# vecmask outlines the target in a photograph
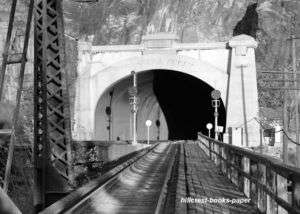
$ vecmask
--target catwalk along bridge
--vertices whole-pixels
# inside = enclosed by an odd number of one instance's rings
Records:
[[[6,65],[21,62],[17,99],[17,105],[13,118],[12,130],[2,130],[1,135],[11,135],[4,185],[4,192],[0,190],[0,213],[20,213],[6,194],[10,181],[10,171],[14,146],[15,128],[18,122],[18,117],[30,27],[32,12],[34,16],[34,145],[32,153],[34,161],[34,205],[37,213],[227,213],[270,213],[275,214],[300,213],[300,170],[286,165],[275,159],[253,152],[248,148],[259,145],[259,126],[253,119],[258,117],[258,104],[255,59],[255,49],[257,42],[249,36],[240,35],[227,42],[180,44],[176,36],[164,33],[143,36],[141,45],[115,46],[94,46],[88,41],[77,42],[79,60],[75,88],[74,114],[70,114],[70,108],[65,60],[65,41],[62,5],[62,0],[30,0],[24,48],[20,60],[10,61],[9,51],[13,19],[17,0],[13,0],[2,69],[0,96],[2,92]],[[129,141],[134,143],[129,153],[138,148],[135,152],[125,158],[104,174],[82,187],[76,189],[71,185],[74,180],[72,156],[73,148],[81,142],[94,143],[100,140],[112,145],[122,158],[126,154],[124,145],[117,145],[116,141]],[[206,124],[214,120],[212,112],[210,93],[215,90],[221,91],[219,125],[223,125],[223,138],[227,143],[212,139],[197,133],[206,131]],[[156,128],[149,132],[143,123],[149,119],[156,122]],[[230,131],[244,129],[244,134],[238,140]],[[138,77],[131,88],[131,74],[133,70]],[[145,134],[151,139],[151,145],[138,143],[146,139]],[[195,139],[192,141],[181,141],[181,139]]]

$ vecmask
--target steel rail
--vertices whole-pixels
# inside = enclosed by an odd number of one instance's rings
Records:
[[[160,194],[155,211],[154,213],[157,214],[159,214],[163,212],[163,205],[164,205],[167,193],[168,183],[171,178],[172,172],[172,171],[176,158],[180,158],[176,155],[177,153],[175,152],[175,155],[172,156],[168,166],[168,171],[167,171],[163,186],[161,190]]]
[[[103,184],[101,185],[89,194],[87,195],[80,201],[74,206],[64,212],[64,214],[69,214],[76,213],[76,209],[86,202],[87,200],[91,198],[99,192],[109,185],[113,187],[118,180],[118,176],[127,169],[137,163],[141,158],[146,156],[147,155],[156,148],[157,145],[147,152],[125,167],[113,176]],[[167,185],[170,178],[174,162],[175,162],[175,155],[172,155],[167,169],[168,169],[160,192],[154,214],[157,214],[162,213],[162,209],[164,204],[165,197],[167,192]],[[167,147],[168,152],[172,154],[172,150],[171,145],[168,145],[168,149]],[[175,153],[173,149],[174,154],[176,154],[176,151]]]
[[[158,143],[147,149],[144,149],[136,156],[126,161],[126,162],[104,174],[100,179],[96,179],[93,181],[76,190],[61,200],[53,204],[41,212],[39,214],[53,214],[72,213],[77,207],[85,202],[100,190],[104,188],[108,184],[112,182],[116,179],[118,175],[126,169],[131,166],[143,157],[144,157],[156,148],[160,144]],[[80,198],[76,198],[78,192],[83,193]]]

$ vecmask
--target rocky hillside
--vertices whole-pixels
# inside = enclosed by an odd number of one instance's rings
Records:
[[[244,33],[252,36],[257,39],[259,45],[256,51],[258,72],[261,70],[278,70],[291,63],[288,37],[293,32],[300,36],[300,15],[298,14],[300,10],[300,2],[293,0],[201,0],[114,0],[104,0],[97,3],[80,4],[70,0],[64,0],[65,6],[66,27],[68,34],[78,38],[84,38],[89,35],[94,35],[93,43],[97,45],[114,44],[136,44],[140,42],[143,34],[157,32],[176,32],[182,42],[227,41],[230,37]],[[282,92],[260,90],[260,105],[267,107],[276,108],[282,105]],[[274,83],[259,81],[259,89],[269,86],[279,86],[278,83]],[[300,55],[300,50],[296,52]],[[260,79],[263,75],[258,75]]]
[[[68,42],[73,43],[71,37],[83,39],[90,35],[94,35],[93,43],[97,45],[114,44],[139,44],[143,34],[158,32],[173,32],[177,34],[182,42],[226,41],[234,35],[245,33],[257,39],[259,46],[256,51],[258,72],[262,70],[278,70],[290,64],[291,60],[288,38],[293,30],[299,37],[300,33],[300,14],[300,2],[293,0],[250,0],[102,0],[97,3],[79,3],[72,0],[64,0],[64,13],[66,30]],[[276,108],[282,105],[282,92],[260,90],[260,106]],[[0,14],[0,48],[4,43],[11,0],[0,0],[1,5]],[[13,101],[16,75],[15,68],[11,66],[7,79],[6,96],[9,101]],[[28,0],[19,0],[17,24],[23,26],[26,15],[24,6],[28,4]],[[73,80],[77,76],[73,72],[75,67],[73,54],[69,68]],[[279,83],[268,83],[259,80],[259,89],[270,85],[277,87]],[[70,44],[67,49],[71,53],[76,53],[73,49],[74,45]],[[20,48],[20,42],[16,41],[15,48]],[[32,47],[29,54],[32,55]],[[260,79],[263,75],[258,75]],[[28,70],[32,70],[31,66]]]

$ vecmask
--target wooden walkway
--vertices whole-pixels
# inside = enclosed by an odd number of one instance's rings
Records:
[[[257,213],[255,206],[225,177],[219,172],[215,165],[206,155],[196,142],[179,142],[161,143],[119,172],[104,183],[95,186],[88,191],[79,188],[75,193],[72,200],[72,194],[64,200],[56,203],[44,211],[43,214],[72,213],[79,214],[83,213],[98,214],[149,213],[162,214],[192,214],[196,213],[213,214],[230,214]],[[248,200],[248,203],[238,203],[238,200]],[[88,192],[84,195],[82,191]]]
[[[165,209],[166,213],[206,213],[204,214],[213,213],[227,214],[252,213],[258,213],[255,207],[252,203],[238,203],[237,199],[246,199],[245,195],[241,192],[225,177],[221,174],[214,164],[197,144],[193,142],[186,142],[181,144],[180,151],[180,159],[178,165],[178,172],[172,175],[178,175],[176,193],[175,210],[171,210]]]

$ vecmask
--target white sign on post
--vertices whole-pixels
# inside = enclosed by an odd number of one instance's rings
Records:
[[[145,124],[146,124],[147,127],[150,127],[152,125],[152,121],[151,120],[147,120]]]
[[[213,125],[210,123],[209,122],[206,126],[206,128],[210,130],[211,128],[212,130]]]
[[[210,123],[207,123],[206,127],[208,130],[208,136],[210,139],[211,135],[211,130],[213,127],[214,126]]]
[[[218,126],[218,131],[219,133],[223,132],[224,128],[223,126]]]

